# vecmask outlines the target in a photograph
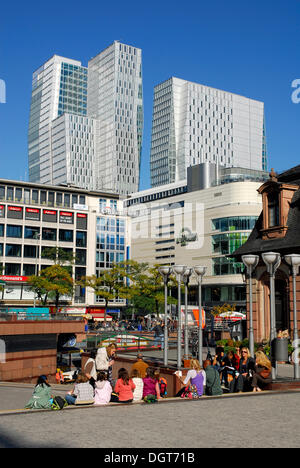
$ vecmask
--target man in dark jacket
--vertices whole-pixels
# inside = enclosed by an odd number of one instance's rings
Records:
[[[211,365],[211,361],[210,360],[206,360],[203,364],[204,369],[206,374],[206,395],[213,396],[222,395],[223,391],[221,387],[220,379],[220,375],[218,371]]]

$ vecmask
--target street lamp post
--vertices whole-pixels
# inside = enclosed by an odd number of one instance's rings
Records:
[[[202,318],[202,280],[207,268],[204,266],[195,266],[193,270],[196,275],[198,279],[198,298],[199,316],[198,337],[198,359],[200,364],[202,365],[203,361],[203,339]]]
[[[183,275],[183,280],[185,287],[185,312],[184,333],[184,353],[187,359],[188,353],[188,286],[190,278],[192,274],[192,268],[186,268],[186,269]]]
[[[177,335],[177,368],[181,368],[182,367],[181,358],[181,348],[182,328],[181,307],[181,279],[183,274],[186,269],[186,266],[182,265],[175,265],[173,268],[174,273],[177,275],[178,287],[178,314]]]
[[[276,337],[276,325],[275,302],[275,275],[278,268],[281,262],[281,258],[279,253],[272,252],[262,253],[262,258],[267,267],[267,270],[270,276],[270,329],[271,327],[270,334],[270,344],[272,363],[272,379],[275,380],[276,378],[276,363],[274,353],[274,341]]]
[[[162,266],[158,268],[158,269],[163,278],[164,284],[164,292],[165,304],[164,325],[164,366],[168,367],[168,328],[167,309],[167,302],[168,288],[167,284],[169,279],[169,277],[172,271],[171,267],[166,266]]]
[[[39,249],[39,245],[36,245],[36,251],[35,274],[36,276],[38,273],[38,263]],[[35,232],[33,236],[34,239],[38,241],[39,239],[40,241],[40,233]],[[34,308],[36,308],[36,294],[34,291]]]
[[[292,270],[293,284],[293,328],[294,326],[293,335],[295,352],[294,363],[294,379],[300,379],[299,364],[299,359],[298,336],[297,310],[296,286],[296,276],[298,275],[300,263],[300,254],[291,254],[284,257],[285,261],[290,265]]]
[[[242,256],[242,260],[247,269],[247,271],[249,278],[249,346],[251,355],[254,356],[254,341],[253,318],[253,303],[252,280],[252,275],[257,265],[259,260],[259,256],[248,254],[250,255],[246,255]]]

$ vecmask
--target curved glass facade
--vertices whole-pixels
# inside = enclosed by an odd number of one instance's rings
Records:
[[[237,217],[231,217],[212,219],[212,230],[222,232],[222,234],[218,234],[212,235],[212,254],[218,254],[223,256],[212,258],[212,274],[215,276],[241,274],[244,268],[243,264],[234,260],[236,259],[225,257],[231,254],[246,242],[256,222],[257,218],[256,216],[242,216]]]

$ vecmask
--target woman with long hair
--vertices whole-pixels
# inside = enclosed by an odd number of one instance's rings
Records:
[[[118,394],[118,398],[120,403],[131,403],[133,400],[133,392],[135,388],[135,385],[132,380],[129,376],[128,372],[125,368],[119,375],[119,377],[116,383],[114,391]]]
[[[241,348],[241,357],[238,371],[235,377],[236,378],[235,383],[235,391],[240,393],[250,391],[252,390],[251,384],[253,375],[255,371],[255,360],[251,356],[250,350],[246,347]]]
[[[266,355],[261,351],[256,352],[256,359],[255,370],[251,384],[254,392],[261,392],[268,384],[272,382],[271,372],[272,368],[272,364]]]
[[[204,392],[204,388],[206,383],[206,376],[205,372],[201,367],[200,362],[196,359],[191,359],[190,362],[190,369],[187,374],[184,380],[180,377],[177,375],[181,382],[184,386],[177,394],[176,396],[181,396],[181,393],[183,393],[187,386],[191,385],[196,387],[198,396],[202,396]]]
[[[111,384],[112,382],[112,369],[113,365],[115,362],[115,356],[117,348],[116,344],[115,343],[111,343],[110,345],[106,347],[102,347],[98,349],[95,361],[96,367],[97,372],[104,371],[108,372],[107,373],[107,379]]]
[[[37,382],[34,389],[32,397],[28,402],[25,407],[27,409],[50,409],[54,397],[51,393],[51,387],[48,382],[47,376],[42,375],[38,377]]]

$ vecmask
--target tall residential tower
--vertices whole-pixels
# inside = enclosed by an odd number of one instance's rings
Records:
[[[151,151],[150,159],[151,167],[151,183],[152,187],[171,183],[186,179],[187,167],[206,162],[212,162],[224,167],[239,167],[260,170],[267,170],[267,163],[264,119],[264,104],[258,101],[195,83],[173,77],[155,87],[154,96]]]

